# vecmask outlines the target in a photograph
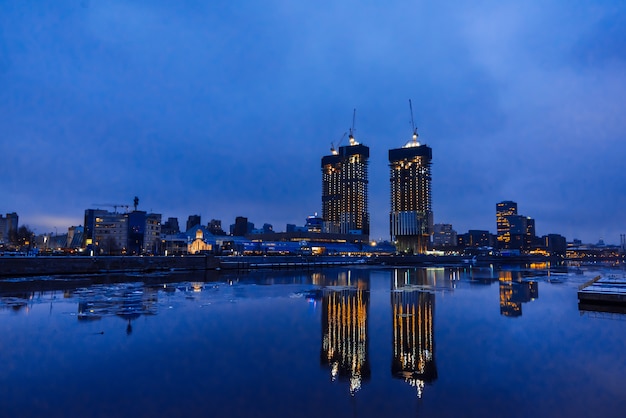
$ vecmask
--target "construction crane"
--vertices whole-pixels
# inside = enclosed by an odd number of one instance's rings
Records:
[[[347,133],[348,132],[344,132],[342,136],[338,142],[337,143],[337,147],[335,147],[334,142],[331,142],[331,154],[334,155],[338,155],[338,150],[341,144]]]
[[[352,126],[349,131],[349,137],[350,145],[356,145],[358,144],[355,139],[353,133],[354,135],[355,129],[355,123],[356,109],[353,110],[353,115]]]
[[[114,213],[117,213],[117,209],[118,207],[127,209],[126,210],[127,213],[128,211],[128,207],[129,209],[130,205],[120,204],[113,204],[109,203],[105,204],[99,203],[93,203],[92,206],[99,207],[113,207],[114,209]]]
[[[411,122],[411,126],[413,131],[413,135],[412,138],[414,143],[417,143],[418,134],[417,133],[417,129],[414,122],[413,112],[411,99],[409,99],[410,110]]]

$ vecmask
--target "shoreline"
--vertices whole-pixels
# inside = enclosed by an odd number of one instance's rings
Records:
[[[23,277],[92,274],[165,272],[172,271],[202,271],[276,269],[297,269],[302,270],[351,265],[406,266],[451,265],[514,264],[545,263],[560,264],[568,260],[538,256],[486,257],[415,255],[408,256],[394,255],[365,257],[359,256],[235,256],[189,255],[187,256],[107,256],[85,257],[68,256],[24,257],[0,257],[0,280],[5,279]]]

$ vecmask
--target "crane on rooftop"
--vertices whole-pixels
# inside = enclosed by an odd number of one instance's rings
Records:
[[[411,125],[413,132],[412,138],[414,143],[416,143],[418,138],[417,129],[414,122],[413,112],[411,99],[409,99],[410,111],[411,121]]]
[[[349,131],[349,137],[350,145],[356,145],[358,144],[355,139],[354,137],[355,127],[355,123],[356,109],[353,109],[353,116],[352,125]]]
[[[337,145],[335,148],[334,142],[331,142],[331,154],[334,155],[338,155],[338,150],[341,144],[347,133],[348,132],[344,132],[342,136],[338,142],[337,141]]]

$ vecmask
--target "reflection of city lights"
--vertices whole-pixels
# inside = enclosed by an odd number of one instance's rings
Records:
[[[434,356],[434,294],[416,290],[411,290],[411,286],[394,287],[391,296],[393,319],[393,349],[394,355],[392,365],[392,375],[403,380],[407,383],[416,388],[418,397],[422,397],[423,389],[426,382],[431,382],[437,378]]]
[[[361,389],[361,378],[359,373],[357,373],[351,377],[350,382],[350,392],[352,396]]]
[[[201,292],[203,290],[202,285],[202,283],[195,282],[191,284],[194,292]]]
[[[346,376],[349,380],[349,385],[351,396],[360,390],[363,380],[368,378],[370,373],[367,358],[367,314],[369,295],[368,291],[362,288],[361,281],[357,279],[357,287],[325,292],[322,302],[323,318],[323,332],[322,345],[323,363],[330,365],[330,371],[332,382]],[[349,271],[346,278],[348,282],[353,280]]]

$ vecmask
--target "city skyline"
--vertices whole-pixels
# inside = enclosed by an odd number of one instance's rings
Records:
[[[421,141],[433,149],[432,180],[432,209],[435,223],[450,223],[458,233],[477,228],[495,232],[494,203],[513,199],[536,223],[536,235],[555,233],[589,242],[617,243],[624,232],[623,204],[626,197],[626,177],[622,173],[624,119],[621,111],[626,85],[624,42],[626,38],[626,6],[596,2],[574,5],[562,1],[546,2],[426,5],[390,2],[380,7],[355,3],[298,5],[275,1],[234,6],[227,2],[171,4],[165,2],[70,1],[0,4],[0,147],[0,213],[17,212],[21,222],[41,233],[81,224],[84,211],[96,202],[131,203],[134,195],[141,198],[139,209],[181,219],[195,213],[229,223],[240,215],[258,224],[268,222],[280,230],[288,223],[301,224],[308,215],[321,212],[319,161],[350,127],[352,108],[357,108],[355,137],[370,148],[369,183],[370,238],[389,239],[389,183],[386,152],[407,142],[412,134],[407,99],[412,99]]]

